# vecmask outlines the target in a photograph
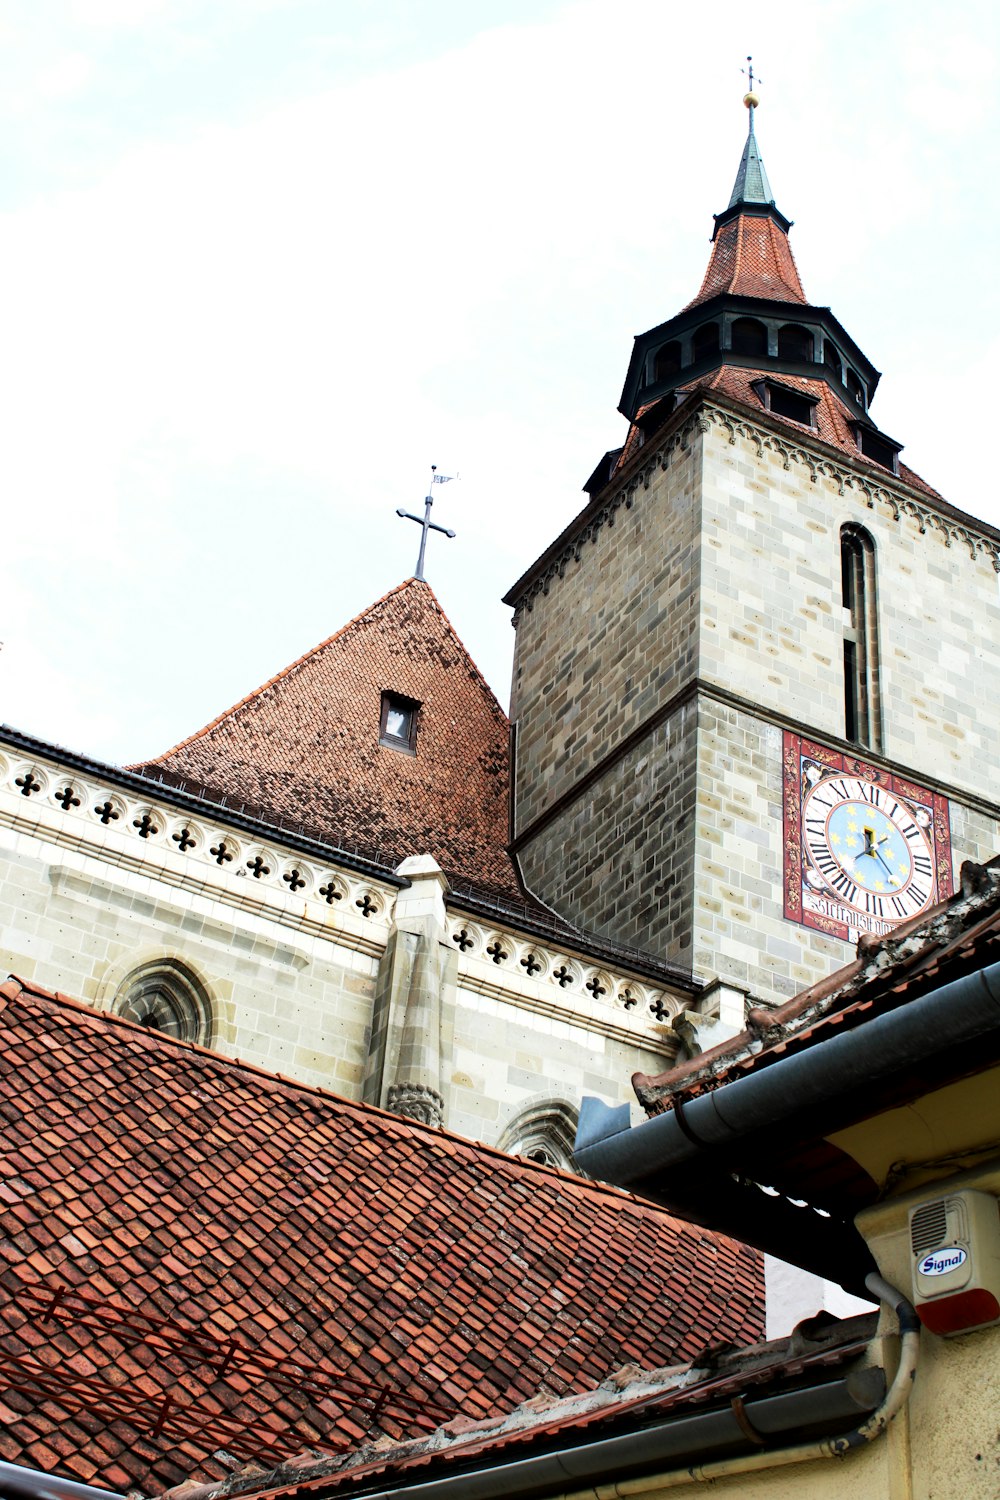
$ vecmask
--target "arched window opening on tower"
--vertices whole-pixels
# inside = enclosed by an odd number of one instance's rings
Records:
[[[692,346],[692,357],[695,362],[719,352],[720,347],[719,326],[715,323],[708,323],[698,328],[693,335]]]
[[[680,372],[682,361],[681,344],[677,341],[672,341],[660,347],[656,354],[654,368],[654,382],[660,382],[668,379]]]
[[[840,381],[843,377],[843,366],[838,350],[831,340],[827,339],[824,342],[823,363],[835,376]]]
[[[864,411],[866,404],[865,391],[861,381],[852,369],[848,369],[846,376],[846,385],[849,392],[859,407]]]
[[[511,1155],[518,1155],[541,1164],[573,1170],[572,1154],[579,1114],[569,1103],[559,1099],[546,1099],[533,1103],[521,1111],[509,1124],[498,1142],[498,1149]]]
[[[860,526],[848,524],[841,528],[842,595],[844,611],[844,637],[845,737],[850,741],[877,751],[882,748],[879,674],[875,550],[871,536]]]
[[[741,317],[733,322],[731,332],[731,349],[734,354],[755,358],[766,358],[768,353],[768,334],[766,326],[755,319]]]
[[[786,324],[778,330],[778,354],[780,359],[797,362],[813,363],[814,358],[814,339],[810,331],[798,324]]]
[[[187,967],[175,959],[165,958],[143,964],[132,972],[119,987],[112,1008],[118,1014],[144,1027],[184,1041],[210,1046],[213,1030],[213,1011],[210,998],[201,983]]]

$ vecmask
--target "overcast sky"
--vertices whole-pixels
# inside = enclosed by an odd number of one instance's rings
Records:
[[[778,207],[796,222],[791,236],[807,295],[832,309],[884,375],[871,415],[905,447],[904,458],[955,504],[1000,524],[996,454],[998,9],[993,3],[848,0],[691,6],[647,0],[0,0],[0,482],[4,496],[0,717],[20,728],[114,762],[154,755],[184,737],[413,572],[419,532],[394,509],[420,510],[431,462],[462,482],[438,487],[435,518],[459,534],[430,541],[428,580],[506,707],[513,636],[500,596],[582,505],[581,482],[625,430],[616,409],[634,334],[670,316],[695,294],[708,256],[712,214],[725,208],[746,133],[741,66],[750,51],[762,81],[757,133]]]

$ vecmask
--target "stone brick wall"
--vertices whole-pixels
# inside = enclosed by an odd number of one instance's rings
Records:
[[[625,490],[631,509],[612,499],[613,527],[591,518],[577,546],[519,610],[513,715],[517,723],[515,834],[523,876],[532,891],[578,924],[720,977],[764,1001],[787,998],[851,958],[849,943],[783,919],[781,729],[800,724],[812,738],[843,742],[845,732],[841,526],[862,525],[875,544],[884,759],[950,796],[954,858],[989,859],[1000,847],[992,803],[1000,803],[1000,762],[992,750],[1000,730],[1000,598],[990,539],[923,498],[908,496],[886,475],[831,458],[827,451],[710,402],[673,435]]]
[[[702,695],[698,712],[698,764],[693,906],[693,964],[696,972],[716,974],[745,989],[752,997],[774,1002],[786,999],[853,958],[853,948],[846,942],[786,921],[783,916],[782,732],[775,725]]]
[[[523,1108],[554,1099],[574,1111],[585,1091],[618,1101],[629,1098],[632,1071],[660,1071],[675,1056],[679,1042],[670,1025],[690,1004],[691,990],[631,972],[586,949],[558,947],[526,932],[445,908],[446,880],[434,860],[408,860],[399,870],[403,889],[274,840],[264,846],[201,806],[197,822],[176,804],[147,799],[157,788],[126,786],[61,766],[54,756],[25,759],[0,749],[0,966],[8,972],[100,1007],[115,1006],[127,981],[148,964],[178,964],[206,996],[213,1027],[205,1045],[310,1085],[383,1104],[396,1072],[421,1079],[439,1054],[444,1125],[494,1145]],[[399,954],[433,917],[440,954],[430,995]],[[413,1006],[426,999],[428,1017],[440,1016],[438,1043],[424,1059],[414,1056],[430,1038]],[[252,874],[260,851],[266,873]]]
[[[595,1095],[612,1104],[629,1102],[635,1109],[637,1122],[641,1117],[630,1082],[633,1071],[661,1071],[667,1064],[664,1051],[600,1034],[569,1017],[562,1019],[530,1013],[510,1002],[460,986],[450,1035],[446,1039],[453,1065],[444,1083],[447,1125],[464,1136],[495,1145],[508,1127],[527,1106],[551,1099],[565,1100],[577,1111],[583,1095]],[[668,1053],[677,1046],[666,1021],[661,1028]]]
[[[687,966],[692,962],[690,896],[694,874],[694,820],[696,744],[696,714],[693,702],[686,702],[613,763],[539,833],[521,853],[522,871],[528,888],[544,896],[562,915],[585,929],[643,949],[661,959]]]
[[[840,531],[845,522],[861,525],[875,543],[885,759],[1000,802],[1000,761],[992,750],[1000,730],[1000,589],[988,551],[973,551],[967,538],[948,532],[948,520],[908,514],[877,474],[861,479],[790,445],[768,446],[752,425],[709,411],[710,427],[703,444],[700,675],[766,708],[808,724],[817,735],[845,736]]]
[[[529,608],[520,609],[510,717],[517,724],[517,783],[515,797],[515,831],[522,830],[666,702],[696,672],[699,503],[700,438],[696,428],[651,468],[634,493],[567,556],[547,595],[539,592]]]

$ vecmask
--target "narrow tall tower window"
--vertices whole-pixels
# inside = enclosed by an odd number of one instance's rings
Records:
[[[842,594],[844,613],[845,734],[848,740],[878,751],[882,746],[875,557],[875,548],[871,536],[861,527],[848,523],[841,528]]]

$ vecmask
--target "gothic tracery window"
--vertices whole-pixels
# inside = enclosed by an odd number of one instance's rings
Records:
[[[114,999],[113,1008],[116,1013],[142,1026],[181,1040],[206,1045],[211,1041],[213,1016],[210,998],[204,988],[187,967],[176,960],[166,958],[141,965],[124,980]]]
[[[536,1102],[521,1111],[508,1125],[498,1143],[499,1149],[511,1155],[517,1155],[544,1165],[573,1170],[572,1154],[579,1112],[563,1100],[550,1099]]]

